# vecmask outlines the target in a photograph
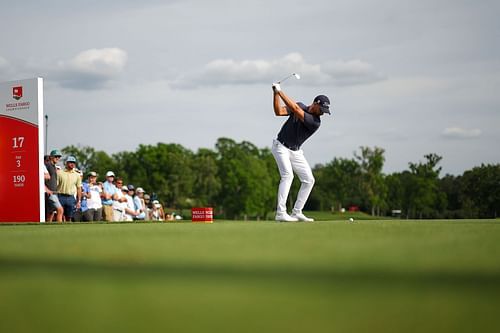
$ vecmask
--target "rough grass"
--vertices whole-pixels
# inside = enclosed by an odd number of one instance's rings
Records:
[[[299,223],[217,221],[212,224],[174,223],[31,225],[0,225],[0,332],[222,332],[476,332],[499,331],[500,285],[500,224],[498,220],[419,221],[394,220],[360,221],[352,224],[342,221]]]

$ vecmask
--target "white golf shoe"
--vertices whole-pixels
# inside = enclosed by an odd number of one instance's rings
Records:
[[[281,222],[297,222],[298,220],[298,218],[293,217],[288,214],[286,212],[284,213],[277,213],[275,219],[276,221]]]
[[[315,220],[312,218],[310,218],[306,216],[301,212],[299,213],[293,212],[291,216],[292,218],[296,218],[298,220],[305,222],[312,222]]]

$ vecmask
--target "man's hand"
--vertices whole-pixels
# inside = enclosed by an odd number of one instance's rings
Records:
[[[273,83],[272,86],[273,91],[276,92],[280,92],[281,90],[280,84],[278,83]]]

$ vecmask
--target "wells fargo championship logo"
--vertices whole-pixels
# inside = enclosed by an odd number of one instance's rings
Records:
[[[28,110],[30,107],[30,102],[29,100],[27,101],[25,100],[21,102],[16,102],[6,103],[5,106],[5,111],[9,111],[9,112],[13,111]],[[23,96],[23,86],[14,86],[16,87],[12,87],[12,96],[15,100],[19,101]]]
[[[23,87],[21,86],[16,86],[18,87],[13,87],[12,90],[13,98],[17,100],[21,99],[23,95]]]

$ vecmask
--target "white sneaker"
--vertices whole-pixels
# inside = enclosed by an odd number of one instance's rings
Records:
[[[286,213],[277,213],[275,219],[276,221],[285,222],[296,222],[299,220],[296,218],[291,216],[285,212]]]
[[[292,213],[291,217],[301,221],[308,222],[312,222],[315,220],[312,218],[307,217],[302,213]]]

